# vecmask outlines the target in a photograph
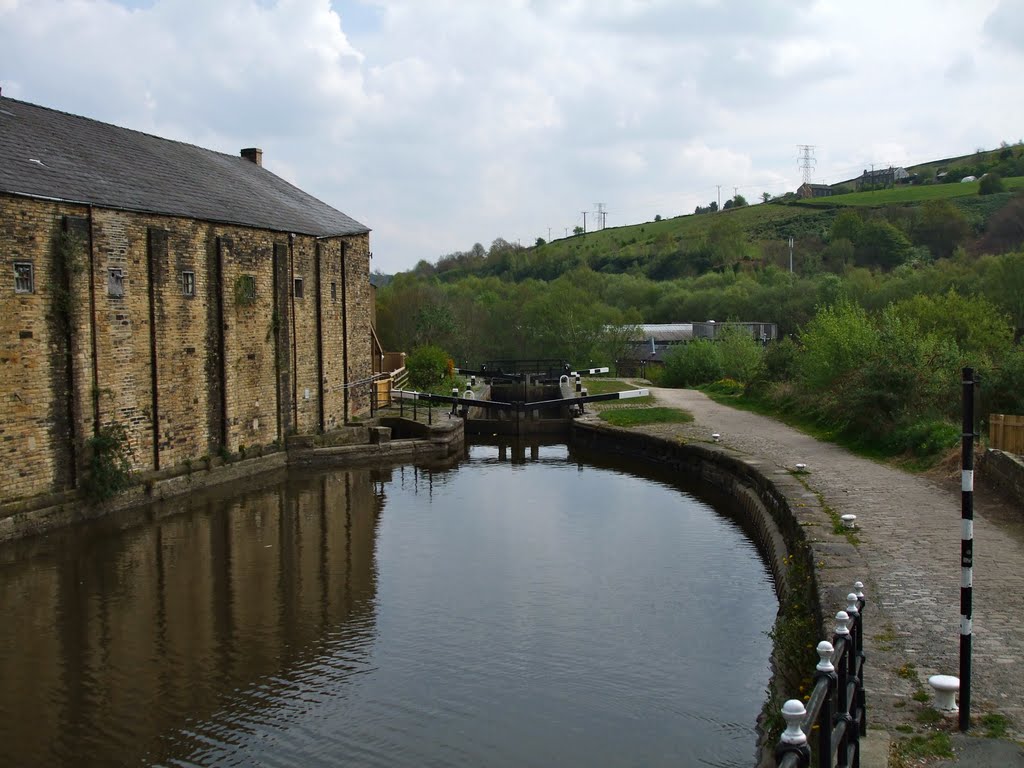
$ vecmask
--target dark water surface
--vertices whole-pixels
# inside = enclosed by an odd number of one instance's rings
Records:
[[[478,445],[455,468],[336,471],[264,478],[240,492],[207,494],[0,550],[0,765],[329,766],[751,766],[755,724],[768,680],[769,640],[764,634],[778,608],[769,575],[755,548],[737,524],[702,500],[660,480],[582,461],[563,445],[517,450]]]

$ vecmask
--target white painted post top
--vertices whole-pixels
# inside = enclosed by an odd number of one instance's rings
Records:
[[[823,640],[817,645],[816,650],[819,656],[820,660],[816,667],[818,671],[827,673],[834,672],[835,668],[831,661],[831,656],[834,651],[834,647],[830,642]]]
[[[797,745],[803,745],[807,743],[807,738],[800,727],[800,723],[806,715],[806,711],[802,702],[796,699],[786,700],[781,710],[783,718],[786,720],[787,726],[781,737],[782,743]]]

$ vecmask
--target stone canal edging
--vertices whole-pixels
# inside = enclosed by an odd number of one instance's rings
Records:
[[[355,425],[323,435],[290,437],[285,448],[253,448],[247,456],[207,457],[168,469],[139,475],[133,487],[102,503],[88,504],[76,491],[43,496],[0,507],[0,543],[37,535],[139,506],[207,488],[240,481],[297,466],[363,466],[376,464],[389,465],[459,456],[464,443],[463,421],[459,419],[444,420],[430,426],[402,419],[382,419],[375,423]]]

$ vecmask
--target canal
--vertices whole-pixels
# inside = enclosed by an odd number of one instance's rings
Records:
[[[769,628],[778,609],[769,571],[743,529],[724,507],[664,477],[576,454],[564,445],[472,445],[454,466],[267,475],[240,488],[198,494],[37,539],[0,547],[0,765],[333,766],[748,766],[754,763],[756,721],[769,679]]]

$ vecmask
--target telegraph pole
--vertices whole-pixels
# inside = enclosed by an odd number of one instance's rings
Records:
[[[587,232],[586,223],[587,210],[586,212],[585,210],[581,212],[583,216],[583,228],[584,234]]]
[[[721,198],[720,194],[721,190],[721,185],[716,185],[718,191],[717,195],[717,199],[718,211],[721,211]]]

